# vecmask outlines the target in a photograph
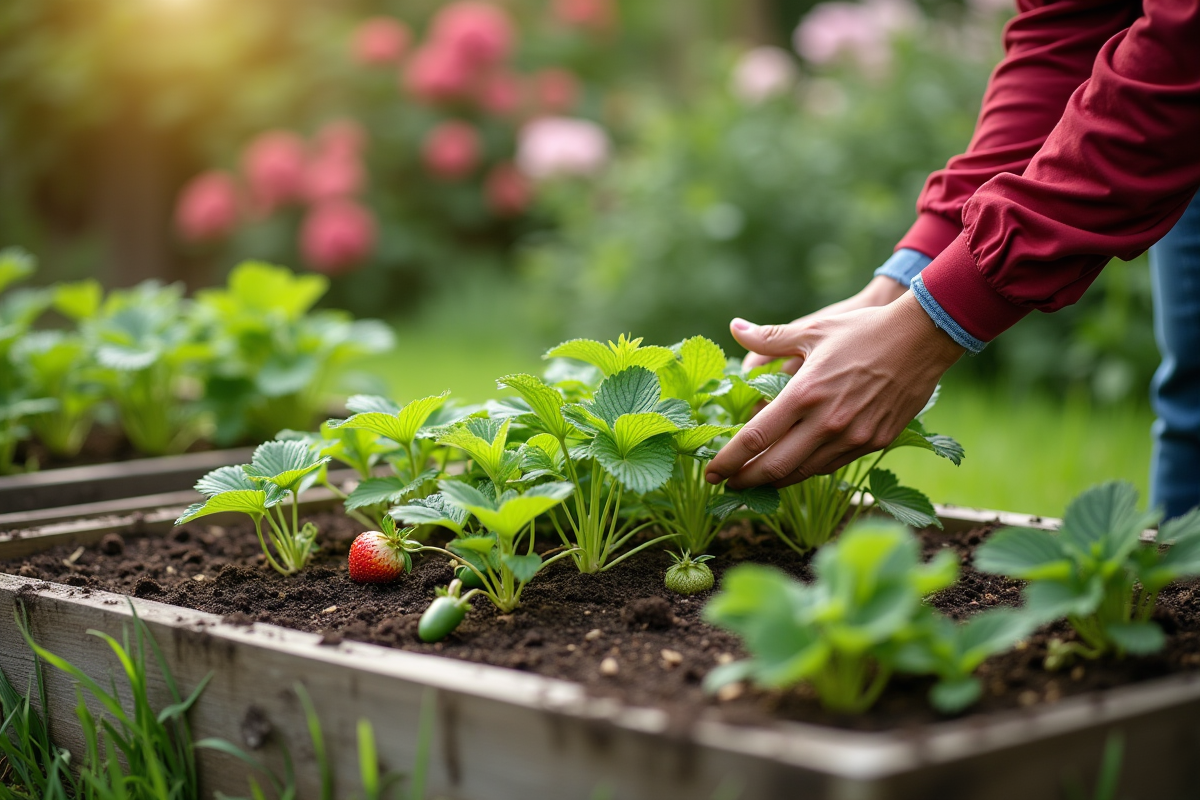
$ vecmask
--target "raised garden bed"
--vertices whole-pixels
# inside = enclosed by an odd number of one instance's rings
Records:
[[[237,740],[250,705],[259,707],[294,753],[303,748],[299,707],[284,688],[302,679],[315,697],[346,777],[353,775],[352,725],[360,715],[373,719],[386,763],[400,768],[413,758],[420,692],[430,686],[439,693],[438,737],[432,788],[458,798],[586,797],[606,783],[622,798],[709,797],[720,787],[740,787],[743,800],[791,795],[818,797],[1060,797],[1064,779],[1092,784],[1110,731],[1126,737],[1121,785],[1163,797],[1183,796],[1194,781],[1195,715],[1200,708],[1200,627],[1190,584],[1164,591],[1157,619],[1171,636],[1167,650],[1152,658],[1091,662],[1082,670],[1048,674],[1040,668],[1044,634],[986,664],[984,701],[962,719],[941,719],[924,704],[925,681],[896,681],[873,711],[855,719],[831,715],[802,693],[728,692],[721,701],[702,694],[698,680],[726,655],[741,655],[736,638],[710,627],[697,616],[705,595],[687,599],[668,594],[660,584],[666,556],[654,553],[601,576],[580,575],[561,562],[528,590],[523,608],[503,620],[481,606],[448,641],[426,646],[413,635],[416,617],[450,573],[443,557],[419,557],[414,573],[397,585],[357,587],[345,578],[344,551],[359,526],[318,509],[332,501],[313,492],[313,514],[323,527],[323,553],[304,574],[286,580],[258,567],[258,544],[236,518],[202,520],[164,537],[178,508],[131,519],[44,529],[0,545],[0,616],[22,595],[31,612],[34,636],[50,649],[80,664],[107,663],[103,643],[78,634],[87,627],[117,632],[130,613],[124,599],[105,590],[128,594],[165,647],[173,671],[188,686],[211,670],[216,676],[193,713],[195,734]],[[964,557],[997,522],[1053,528],[1054,520],[939,508],[948,532],[923,532],[925,552],[949,547]],[[808,561],[743,525],[720,539],[715,571],[739,558],[767,561],[804,577]],[[965,569],[960,585],[936,598],[937,606],[957,617],[1016,599],[1016,585]],[[203,755],[207,789],[244,793],[244,774],[221,755]],[[29,674],[29,656],[7,623],[0,630],[0,666],[19,682]],[[53,678],[54,715],[66,718],[74,704],[65,680]],[[616,674],[600,668],[606,658],[616,662]],[[75,556],[79,543],[95,546]]]

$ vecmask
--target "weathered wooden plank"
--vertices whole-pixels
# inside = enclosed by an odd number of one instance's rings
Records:
[[[25,474],[0,477],[0,515],[64,505],[77,505],[121,498],[178,491],[190,488],[199,477],[220,466],[250,462],[253,448],[237,448],[85,466],[46,470]]]

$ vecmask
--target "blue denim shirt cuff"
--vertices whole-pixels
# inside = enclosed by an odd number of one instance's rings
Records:
[[[927,289],[919,273],[911,280],[911,290],[918,301],[930,317],[936,326],[945,332],[958,344],[972,354],[978,354],[984,349],[986,343],[974,337],[964,330],[959,323],[944,310]]]
[[[874,277],[882,276],[891,278],[899,283],[904,287],[908,288],[913,278],[933,260],[917,250],[907,248],[903,248],[894,253],[884,264],[875,270]]]

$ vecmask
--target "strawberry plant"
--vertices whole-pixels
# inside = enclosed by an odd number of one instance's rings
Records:
[[[28,390],[37,396],[56,398],[55,407],[31,417],[30,426],[38,439],[54,455],[70,459],[78,454],[93,423],[95,410],[103,397],[103,389],[92,373],[86,343],[80,334],[55,330],[34,331],[23,337],[12,349],[12,359]]]
[[[241,512],[252,518],[266,562],[284,577],[297,573],[307,565],[315,549],[316,527],[311,521],[300,526],[298,515],[298,497],[316,481],[320,469],[330,458],[314,454],[303,441],[271,441],[257,447],[250,465],[221,467],[200,479],[195,489],[206,496],[207,500],[191,505],[174,523],[179,525],[207,515],[224,512]],[[265,539],[262,528],[264,518],[269,526]],[[290,508],[290,516],[285,509],[285,502]]]
[[[907,525],[917,528],[932,526],[941,527],[932,504],[921,491],[902,485],[894,473],[878,466],[888,453],[903,447],[915,447],[926,450],[959,465],[964,455],[961,445],[950,437],[927,432],[920,419],[935,403],[938,395],[936,391],[923,410],[887,448],[859,459],[829,475],[819,475],[780,490],[777,513],[764,517],[764,521],[789,547],[801,553],[814,549],[829,541],[849,513],[847,524],[853,523],[867,506],[862,501],[854,507],[854,501],[869,493],[874,506]],[[786,383],[786,376],[768,376],[777,382],[772,386],[759,382],[773,399]]]
[[[565,526],[556,515],[551,518],[563,542],[573,549],[573,560],[582,573],[605,571],[637,552],[669,538],[672,534],[663,535],[616,555],[634,536],[655,523],[632,515],[622,516],[622,500],[627,492],[637,497],[658,490],[671,478],[676,456],[673,434],[694,426],[688,404],[679,398],[663,398],[662,387],[653,370],[663,368],[676,357],[669,348],[640,346],[641,340],[623,337],[606,345],[592,340],[572,340],[548,351],[546,358],[569,358],[593,365],[603,378],[588,400],[587,388],[575,377],[565,379],[561,387],[549,385],[534,376],[521,374],[502,377],[499,385],[518,391],[529,406],[528,422],[546,436],[532,438],[525,455],[541,474],[565,479],[574,486],[572,502],[564,505]],[[567,391],[578,401],[567,402]]]
[[[195,317],[216,357],[205,387],[205,401],[216,415],[216,440],[223,443],[247,436],[270,437],[282,428],[308,429],[324,410],[324,393],[329,382],[353,358],[390,349],[394,338],[390,329],[378,320],[355,320],[343,311],[312,309],[329,288],[328,278],[314,274],[296,275],[286,268],[249,260],[233,268],[225,287],[201,290],[196,296]]]
[[[96,363],[96,375],[116,407],[123,430],[138,452],[153,455],[181,452],[207,432],[207,423],[197,404],[180,400],[202,380],[206,366],[213,356],[209,345],[198,340],[181,284],[164,286],[149,280],[131,289],[114,291],[101,303],[61,308],[76,316]]]
[[[391,511],[394,517],[407,524],[438,524],[455,531],[457,536],[448,546],[448,553],[467,568],[481,585],[462,596],[464,602],[476,594],[483,594],[504,614],[518,607],[524,587],[540,571],[554,561],[574,554],[572,549],[563,549],[547,558],[535,552],[535,519],[559,505],[572,494],[573,486],[565,481],[539,484],[521,493],[512,488],[495,495],[489,482],[481,488],[460,480],[441,480],[439,493]],[[467,525],[472,517],[476,525]]]
[[[1041,623],[1066,617],[1077,636],[1077,641],[1051,641],[1046,667],[1054,670],[1076,656],[1093,659],[1110,652],[1144,654],[1160,650],[1166,639],[1160,627],[1151,620],[1159,592],[1172,581],[1200,575],[1200,508],[1162,524],[1153,543],[1142,545],[1141,534],[1160,520],[1159,512],[1138,510],[1138,491],[1126,482],[1110,482],[1087,490],[1070,503],[1058,533],[1010,527],[993,534],[976,552],[974,566],[981,571],[1029,581],[1023,593],[1026,612]],[[1170,545],[1165,551],[1154,545]]]
[[[741,635],[751,658],[717,667],[705,678],[708,689],[747,679],[767,688],[784,688],[803,681],[813,687],[822,705],[834,711],[859,713],[874,705],[895,670],[932,673],[942,679],[932,698],[939,708],[953,711],[974,699],[972,691],[961,686],[981,659],[1012,644],[1029,629],[1018,624],[971,623],[976,626],[951,630],[929,620],[935,613],[923,602],[928,595],[952,585],[957,577],[957,558],[944,550],[926,565],[920,562],[917,540],[904,526],[873,520],[859,523],[814,556],[815,581],[806,585],[774,569],[750,564],[735,567],[725,574],[721,590],[704,609],[706,620]],[[916,653],[934,653],[921,662]]]

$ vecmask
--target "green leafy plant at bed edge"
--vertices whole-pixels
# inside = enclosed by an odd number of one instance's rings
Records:
[[[751,658],[717,667],[704,680],[709,690],[744,679],[769,688],[783,688],[804,682],[812,686],[825,708],[857,714],[873,706],[895,670],[936,675],[939,679],[929,698],[936,707],[949,713],[963,708],[979,696],[979,684],[970,674],[984,658],[1013,644],[1031,629],[1029,619],[1008,611],[984,612],[965,625],[946,624],[923,600],[931,594],[955,583],[958,559],[944,550],[927,564],[920,563],[918,542],[906,528],[891,522],[869,520],[848,529],[839,540],[820,549],[813,559],[815,581],[806,585],[772,568],[747,564],[726,571],[720,591],[704,609],[705,619],[742,637]]]
[[[551,385],[531,375],[517,374],[500,378],[499,385],[519,392],[530,409],[524,418],[545,435],[533,438],[524,456],[545,476],[566,480],[574,486],[573,496],[560,515],[550,517],[565,545],[573,549],[573,560],[580,572],[593,573],[607,570],[634,554],[670,537],[670,533],[621,552],[624,546],[654,522],[621,512],[625,494],[637,497],[660,489],[671,477],[676,455],[672,435],[694,425],[687,403],[677,398],[664,398],[656,371],[676,358],[670,348],[641,346],[641,340],[624,337],[606,344],[590,340],[572,340],[549,350],[545,358],[572,360],[592,365],[603,378],[594,392],[574,375]]]
[[[355,470],[361,479],[348,495],[327,480],[324,467],[317,481],[342,498],[347,514],[372,527],[379,525],[389,506],[413,498],[427,495],[446,463],[432,469],[428,466],[438,447],[434,439],[443,426],[460,418],[464,412],[445,406],[448,391],[441,394],[413,401],[402,407],[387,398],[373,395],[354,395],[345,402],[352,415],[348,419],[329,419],[316,434],[282,431],[278,438],[303,440],[320,456],[326,456]],[[393,475],[375,475],[375,469],[382,462],[391,467]]]
[[[250,465],[221,467],[200,479],[194,488],[208,497],[205,501],[193,504],[174,523],[179,525],[210,514],[230,512],[246,513],[253,520],[261,547],[269,565],[283,576],[294,575],[307,565],[315,549],[316,527],[312,522],[299,525],[298,497],[316,481],[319,469],[331,459],[317,455],[302,441],[271,441],[257,447]],[[264,518],[269,525],[265,539],[262,524]]]
[[[19,613],[16,624],[36,658],[67,674],[76,682],[77,710],[83,753],[74,755],[52,743],[48,733],[47,701],[40,664],[36,667],[35,676],[43,717],[35,716],[26,697],[20,699],[6,679],[0,682],[0,703],[5,713],[4,727],[15,724],[16,741],[0,732],[0,751],[8,758],[20,785],[0,785],[0,799],[51,798],[92,800],[200,800],[198,777],[187,714],[207,685],[210,674],[185,698],[152,636],[134,611],[132,638],[127,627],[121,642],[101,631],[87,631],[107,643],[117,660],[128,688],[120,694],[114,683],[109,691],[81,669],[35,643]],[[152,678],[148,666],[148,653],[152,653],[173,703],[156,711],[147,697]],[[97,715],[89,706],[88,698],[98,704],[104,713]]]
[[[445,527],[457,533],[445,550],[431,546],[408,547],[411,553],[427,550],[445,553],[463,566],[473,577],[477,587],[461,595],[453,593],[458,608],[464,610],[472,597],[482,594],[503,613],[509,613],[519,606],[523,589],[535,575],[554,561],[573,555],[573,549],[564,549],[545,558],[534,551],[536,519],[560,504],[571,495],[574,487],[567,482],[555,482],[536,485],[523,492],[508,488],[497,497],[491,484],[484,483],[485,489],[457,480],[441,480],[437,494],[391,510],[392,517],[409,525],[431,524]],[[446,636],[456,624],[443,631]]]
[[[436,702],[433,692],[427,690],[422,695],[415,756],[412,770],[407,774],[381,770],[374,729],[369,719],[360,718],[356,725],[359,776],[363,793],[350,796],[350,800],[424,800],[433,739]],[[287,748],[283,748],[284,769],[282,776],[269,769],[261,761],[235,745],[220,739],[206,739],[196,743],[196,747],[211,749],[231,756],[246,764],[257,774],[262,776],[278,800],[297,800],[301,797],[292,757]],[[297,682],[292,686],[302,706],[320,783],[319,800],[339,800],[335,792],[336,776],[326,743],[321,722],[311,698],[303,684]],[[249,779],[251,798],[228,798],[218,794],[224,800],[267,800],[268,796],[256,778],[252,774]]]
[[[216,413],[215,437],[218,442],[231,442],[248,435],[263,439],[284,428],[307,430],[324,411],[326,385],[354,358],[389,350],[395,339],[390,327],[377,320],[355,320],[345,311],[312,308],[330,287],[327,277],[314,274],[297,275],[285,267],[248,260],[237,265],[229,274],[226,286],[198,291],[194,308],[197,325],[217,356],[205,385],[205,404]]]
[[[874,506],[903,523],[918,529],[930,526],[942,528],[932,503],[923,493],[916,489],[902,485],[894,473],[878,466],[888,453],[903,447],[914,447],[925,450],[959,465],[964,455],[962,447],[950,437],[927,432],[920,418],[935,404],[938,394],[936,390],[922,411],[889,446],[880,451],[861,458],[829,475],[819,475],[780,490],[777,513],[765,516],[764,521],[784,543],[799,553],[805,553],[820,546],[831,539],[844,519],[850,524],[854,522],[868,505],[861,502],[855,507],[854,501],[868,493]],[[785,383],[777,381],[773,387],[763,383],[764,390],[777,395]]]
[[[89,368],[86,341],[76,333],[52,330],[30,332],[13,347],[12,356],[16,368],[21,374],[28,391],[39,396],[55,399],[54,407],[30,417],[30,426],[37,437],[52,454],[68,459],[78,454],[93,424],[95,410],[103,398],[103,389],[93,371]]]
[[[1059,532],[1012,528],[993,533],[976,552],[974,564],[981,571],[1029,581],[1023,592],[1026,611],[1040,623],[1066,618],[1078,636],[1078,641],[1051,641],[1045,667],[1055,670],[1076,656],[1091,659],[1109,653],[1141,655],[1157,651],[1166,643],[1162,629],[1151,619],[1160,591],[1173,581],[1200,575],[1200,508],[1163,523],[1152,543],[1141,542],[1142,532],[1159,522],[1160,512],[1139,510],[1137,489],[1125,482],[1111,482],[1086,490],[1069,504]]]
[[[36,261],[30,254],[18,248],[0,249],[0,475],[17,471],[15,460],[18,444],[32,435],[31,423],[41,415],[55,411],[60,406],[53,396],[36,392],[27,382],[12,360],[12,349],[28,335],[35,321],[50,304],[50,294],[44,289],[23,289],[5,291],[11,284],[29,277],[36,270]]]
[[[112,291],[102,303],[59,308],[75,315],[95,363],[95,373],[117,410],[122,427],[133,446],[142,454],[157,455],[181,452],[210,431],[209,420],[198,403],[185,401],[189,383],[201,383],[214,354],[210,344],[199,339],[181,283],[167,286],[149,280],[129,289]]]

